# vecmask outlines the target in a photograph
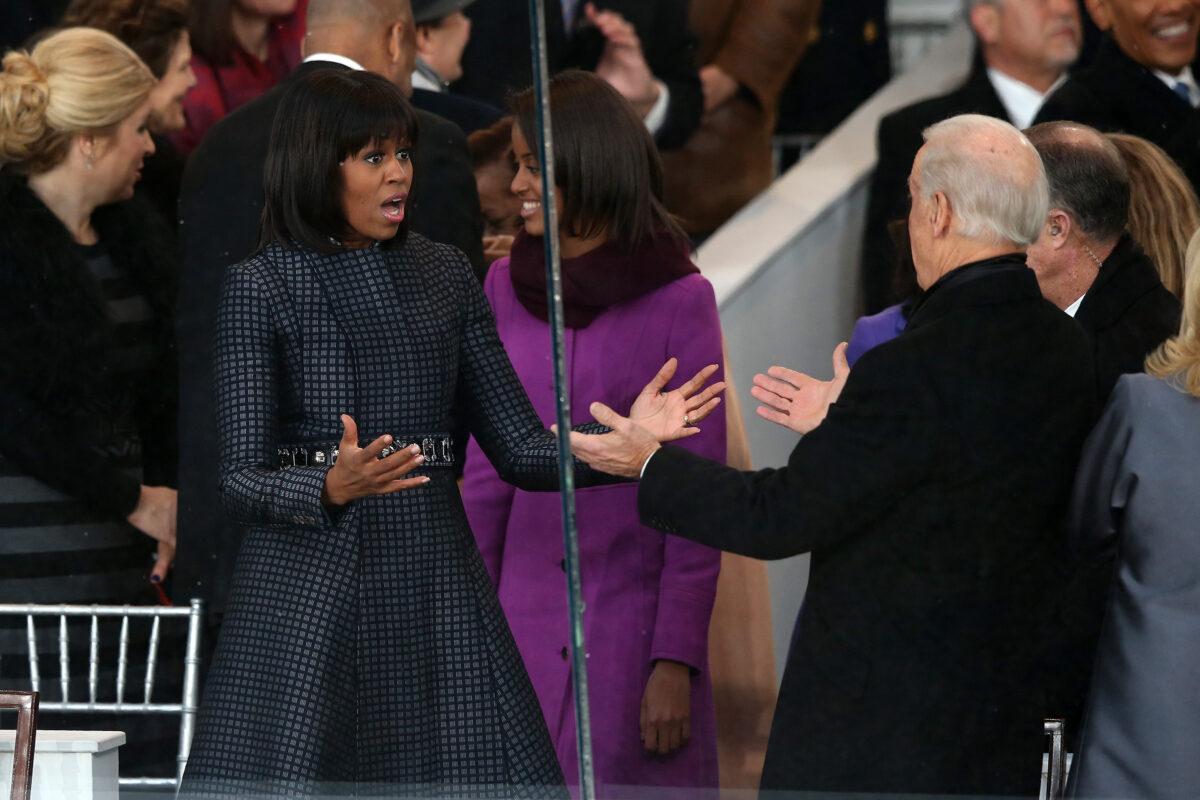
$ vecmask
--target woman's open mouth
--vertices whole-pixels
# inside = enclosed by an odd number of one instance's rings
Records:
[[[391,197],[383,203],[381,205],[384,217],[389,223],[398,224],[403,221],[405,213],[405,203],[407,195],[403,194],[399,194]]]

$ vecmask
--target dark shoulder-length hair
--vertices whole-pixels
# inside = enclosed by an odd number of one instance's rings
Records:
[[[339,162],[358,153],[369,144],[395,138],[415,149],[417,142],[417,117],[410,104],[397,87],[381,76],[358,70],[322,69],[294,78],[281,100],[273,123],[264,174],[265,201],[260,232],[260,248],[275,242],[285,247],[300,245],[328,254],[340,248],[337,243],[350,233],[342,205],[343,184]],[[382,244],[386,246],[402,243],[407,230],[407,219],[394,238]]]
[[[663,204],[663,168],[654,141],[633,107],[604,80],[589,72],[567,70],[553,77],[550,83],[551,122],[553,130],[555,183],[563,198],[561,228],[572,236],[587,238],[603,234],[627,251],[635,250],[651,236],[666,232],[686,242],[686,235]],[[515,121],[536,156],[536,107],[532,88],[515,95],[511,103]]]
[[[114,35],[132,49],[150,69],[156,78],[163,78],[169,66],[171,55],[188,28],[190,9],[189,0],[72,0],[59,23],[64,27],[80,26],[98,28]]]
[[[190,39],[193,52],[200,56],[214,68],[231,64],[235,41],[232,25],[232,8],[234,0],[192,0],[189,24]]]

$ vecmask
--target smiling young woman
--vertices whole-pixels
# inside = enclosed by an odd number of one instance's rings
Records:
[[[184,781],[183,796],[224,797],[400,792],[425,796],[565,797],[563,779],[534,694],[462,511],[454,465],[454,437],[469,429],[504,478],[527,489],[557,489],[557,445],[529,403],[499,341],[485,299],[463,253],[407,231],[406,202],[413,175],[411,152],[420,145],[414,113],[396,85],[364,71],[324,70],[296,77],[282,98],[273,128],[265,173],[266,200],[260,252],[228,272],[217,325],[215,379],[222,450],[220,483],[230,517],[247,527]],[[704,393],[660,392],[655,382],[642,405],[633,408],[663,440],[686,436],[678,420],[703,418]],[[598,482],[601,476],[580,468],[579,485]]]
[[[681,377],[722,359],[721,333],[713,288],[692,263],[688,241],[661,203],[662,169],[656,147],[633,107],[603,80],[590,73],[569,70],[554,77],[550,86],[565,322],[571,363],[570,396],[601,399],[614,408],[630,404],[640,388],[636,377],[671,356],[679,359]],[[585,537],[581,553],[595,778],[601,787],[646,785],[715,790],[718,785],[714,707],[707,661],[708,632],[720,562],[718,551],[643,527],[636,510],[635,484],[579,490],[575,514]],[[463,494],[467,514],[536,691],[565,775],[574,781],[578,766],[569,664],[561,655],[568,640],[568,598],[559,564],[564,554],[556,497],[527,492],[507,484],[472,441],[464,474]],[[509,188],[520,203],[523,231],[514,240],[511,256],[495,261],[484,284],[503,344],[544,422],[555,419],[555,388],[545,344],[550,337],[545,296],[543,191],[540,159],[532,147],[536,116],[531,91],[516,97],[510,143],[517,168]],[[725,421],[718,414],[682,446],[719,461],[726,457]],[[588,407],[576,400],[577,414]]]

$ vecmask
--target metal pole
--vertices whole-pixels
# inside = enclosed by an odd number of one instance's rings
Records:
[[[550,329],[555,378],[560,483],[571,639],[570,646],[576,725],[581,800],[592,800],[595,796],[583,622],[584,607],[581,586],[578,540],[575,516],[573,461],[569,441],[571,421],[564,353],[564,336],[555,181],[546,37],[545,0],[529,0],[531,35],[531,48],[537,123],[536,144],[541,171],[545,258]]]

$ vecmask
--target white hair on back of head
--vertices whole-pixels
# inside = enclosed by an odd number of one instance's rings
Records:
[[[939,192],[948,198],[954,217],[954,232],[966,238],[1025,247],[1037,239],[1049,209],[1049,190],[1044,168],[1036,151],[1022,133],[1005,121],[977,114],[955,116],[931,126],[922,133],[926,143],[920,169],[920,192],[926,199]],[[1010,142],[1007,155],[985,145],[985,138]]]

